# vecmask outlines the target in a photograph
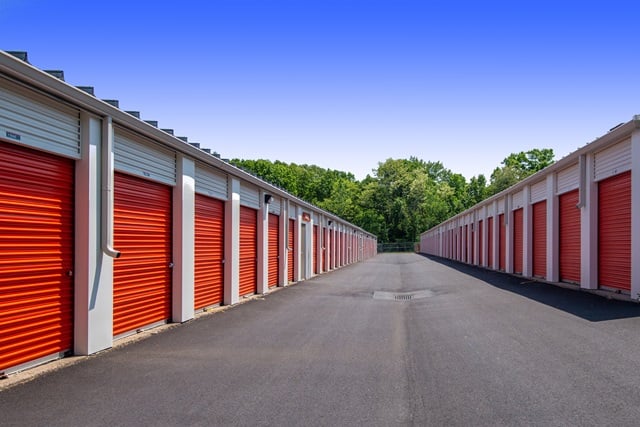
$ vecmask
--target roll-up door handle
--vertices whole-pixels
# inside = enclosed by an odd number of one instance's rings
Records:
[[[174,263],[172,262],[170,262],[168,266],[170,267],[168,268],[174,268]]]
[[[73,270],[68,270],[66,274],[69,277],[73,277]]]

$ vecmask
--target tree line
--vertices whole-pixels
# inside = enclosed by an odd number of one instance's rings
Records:
[[[389,159],[379,163],[373,174],[358,182],[352,173],[322,168],[314,165],[287,163],[279,161],[232,159],[232,164],[298,197],[338,216],[377,236],[380,243],[405,242],[416,242],[421,233],[458,213],[503,190],[553,163],[554,154],[552,149],[533,149],[529,151],[509,154],[494,170],[488,180],[482,173],[467,181],[464,176],[445,168],[441,162],[426,161],[413,157],[406,159]]]

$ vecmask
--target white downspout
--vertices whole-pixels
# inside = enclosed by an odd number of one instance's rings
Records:
[[[114,208],[113,189],[114,185],[113,166],[113,129],[111,117],[104,117],[102,121],[101,161],[101,243],[102,251],[107,255],[113,258],[120,258],[121,252],[113,248],[113,214]]]

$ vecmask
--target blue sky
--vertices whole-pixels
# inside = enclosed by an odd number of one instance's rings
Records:
[[[427,161],[441,161],[445,167],[469,177],[490,173],[508,154],[535,148],[552,148],[558,159],[602,135],[612,127],[640,113],[638,74],[640,59],[640,2],[611,0],[603,1],[310,0],[109,1],[0,0],[0,50],[27,50],[30,62],[40,69],[63,69],[69,84],[93,86],[99,99],[119,99],[121,109],[140,111],[143,119],[158,121],[161,128],[174,128],[176,133],[231,158],[280,160],[352,172],[360,180],[386,158],[417,157]]]

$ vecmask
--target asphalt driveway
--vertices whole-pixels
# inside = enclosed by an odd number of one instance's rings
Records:
[[[398,425],[445,426],[549,425],[637,426],[640,413],[640,305],[569,290],[414,254],[385,254],[342,269],[155,334],[137,342],[99,354],[0,391],[0,426],[198,426],[227,425],[250,426],[383,426]]]

